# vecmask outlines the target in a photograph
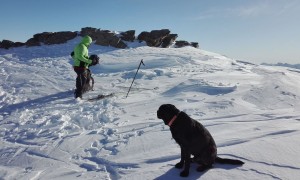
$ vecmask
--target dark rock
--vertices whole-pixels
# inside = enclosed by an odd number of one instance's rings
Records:
[[[176,39],[178,36],[177,34],[169,34],[168,36],[163,39],[161,47],[164,48],[170,47]]]
[[[197,42],[192,42],[190,43],[186,41],[176,41],[178,34],[170,34],[170,29],[153,30],[150,32],[145,31],[140,33],[136,38],[135,35],[135,30],[130,30],[116,34],[115,32],[108,30],[103,30],[95,28],[89,27],[81,28],[80,35],[81,36],[89,35],[95,42],[95,44],[105,46],[110,46],[118,48],[127,48],[127,44],[123,41],[133,42],[136,39],[140,42],[145,41],[148,46],[153,47],[160,47],[165,48],[170,47],[176,40],[175,46],[176,47],[192,46],[198,49],[199,45]],[[48,45],[65,43],[69,40],[74,39],[78,34],[78,32],[64,31],[60,32],[45,32],[36,34],[25,43],[17,42],[15,43],[11,41],[7,40],[3,40],[0,44],[0,48],[4,48],[7,49],[11,47],[18,47],[26,45],[27,47],[34,46],[39,46],[42,44]]]
[[[140,33],[137,38],[139,41],[139,42],[146,41],[148,38],[149,40],[150,34],[150,32],[148,32],[144,31]]]
[[[21,42],[15,42],[13,46],[14,47],[20,47],[25,45],[25,43]]]
[[[39,41],[38,40],[34,38],[31,38],[25,42],[25,44],[27,47],[36,46],[40,46],[41,45]]]
[[[93,40],[96,39],[96,35],[95,37],[96,32],[100,30],[100,29],[89,27],[84,27],[86,28],[82,28],[81,31],[80,35],[82,36],[89,35]]]
[[[113,36],[115,36],[115,34],[111,32],[106,30],[101,30],[99,29],[92,34],[89,35],[94,37],[91,38],[96,40],[95,44],[105,46],[110,46],[110,42],[112,41]]]
[[[199,44],[197,42],[193,42],[189,43],[188,41],[176,41],[175,46],[175,47],[179,48],[187,46],[191,46],[197,48],[199,48]]]
[[[12,47],[20,47],[25,45],[25,43],[19,42],[13,42],[9,40],[2,40],[4,41],[0,42],[0,48],[8,49]]]
[[[175,47],[179,48],[183,47],[192,45],[188,42],[186,41],[181,41],[183,40],[179,41],[176,41],[175,46]]]
[[[55,33],[49,32],[45,32],[36,34],[24,44],[26,44],[26,46],[40,46],[41,44],[42,43],[47,45],[60,44],[66,43],[69,40],[73,39],[77,36],[77,32],[65,31],[61,31],[63,32],[53,32]]]
[[[43,43],[47,45],[58,44],[66,43],[69,40],[73,39],[77,36],[77,32],[63,31],[61,32],[56,32],[52,33],[50,32],[46,32],[34,35],[33,38],[37,40],[38,42]]]
[[[147,45],[153,47],[157,47],[161,46],[162,43],[165,38],[169,35],[170,31],[167,29],[163,29],[161,30],[153,30],[150,32],[145,32],[145,31],[139,34],[137,39],[141,42],[144,41],[145,41]]]
[[[92,29],[88,28],[90,29],[85,29],[85,32],[80,34],[84,35],[88,35],[91,36],[94,41],[95,39],[95,44],[105,46],[110,46],[118,48],[126,48],[127,46],[122,40],[122,39],[117,36],[117,34],[108,30]]]
[[[48,45],[57,44],[61,44],[65,43],[69,40],[73,39],[77,36],[77,32],[63,31],[65,32],[56,32],[49,35],[47,39],[46,38],[44,43]]]
[[[110,40],[110,46],[118,48],[123,48],[121,49],[127,48],[127,47],[126,43],[121,40],[121,38],[120,38],[115,35],[116,36],[113,36]]]
[[[44,33],[40,33],[33,35],[33,39],[34,39],[39,42],[44,43],[48,40],[47,39],[53,34],[50,32],[42,32]]]
[[[0,48],[8,49],[12,47],[13,47],[14,44],[15,43],[9,40],[3,40],[0,44]]]
[[[133,42],[135,39],[135,30],[128,30],[130,31],[122,32],[120,34],[120,38],[125,41],[129,41]]]
[[[168,29],[164,29],[160,30],[152,30],[150,33],[151,38],[156,39],[158,39],[163,38],[170,34],[170,30]]]
[[[191,45],[192,46],[196,48],[199,48],[199,46],[198,42],[192,42],[190,43]]]

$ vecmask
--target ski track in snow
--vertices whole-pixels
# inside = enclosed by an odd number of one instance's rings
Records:
[[[1,140],[0,159],[0,179],[167,179],[179,179],[179,171],[173,167],[180,158],[179,148],[171,137],[169,130],[156,116],[157,108],[164,103],[172,103],[208,128],[215,138],[220,156],[241,159],[247,163],[241,167],[216,164],[214,168],[204,173],[196,173],[196,164],[191,165],[190,179],[235,179],[294,179],[300,172],[299,160],[288,155],[278,156],[287,153],[296,156],[300,149],[293,144],[299,142],[300,119],[299,106],[300,91],[299,73],[290,69],[261,66],[230,59],[220,55],[193,48],[171,48],[165,49],[145,47],[135,44],[131,44],[133,48],[121,50],[93,45],[89,53],[100,54],[102,64],[91,68],[96,82],[94,91],[85,94],[84,98],[94,97],[99,93],[107,94],[114,91],[116,96],[93,102],[73,99],[75,75],[71,67],[69,53],[79,39],[75,39],[64,45],[45,46],[28,48],[16,48],[0,51],[1,76],[0,97],[0,136]],[[142,66],[127,99],[125,97],[139,62],[142,58],[146,66]]]

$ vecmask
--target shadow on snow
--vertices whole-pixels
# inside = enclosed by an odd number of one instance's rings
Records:
[[[73,95],[73,90],[69,90],[67,91],[61,92],[54,94],[42,97],[35,99],[22,102],[5,106],[0,110],[0,115],[5,116],[12,114],[13,112],[18,110],[21,109],[28,109],[40,106],[56,100],[67,98],[68,98]]]

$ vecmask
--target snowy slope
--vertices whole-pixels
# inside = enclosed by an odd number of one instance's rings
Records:
[[[161,104],[172,103],[208,128],[215,139],[218,147],[218,153],[221,157],[236,158],[244,161],[245,165],[240,167],[216,164],[215,168],[203,173],[196,172],[196,164],[191,166],[189,179],[298,179],[300,175],[300,159],[298,154],[300,150],[300,72],[282,67],[270,67],[239,62],[217,54],[189,47],[183,48],[151,48],[138,43],[131,43],[129,49],[117,49],[92,45],[89,54],[98,54],[101,59],[101,64],[91,68],[96,82],[94,91],[84,95],[84,98],[93,97],[100,93],[116,93],[115,97],[93,102],[74,100],[73,95],[76,75],[73,71],[69,54],[80,39],[76,38],[66,44],[26,48],[22,47],[8,50],[0,49],[1,80],[0,93],[0,179],[128,179],[132,180],[149,179],[179,179],[180,170],[174,168],[180,157],[180,149],[172,138],[168,127],[156,117],[156,111]],[[129,96],[125,98],[141,58],[146,65],[141,67]]]

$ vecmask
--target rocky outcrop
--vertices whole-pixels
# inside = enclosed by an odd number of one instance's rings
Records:
[[[78,36],[83,36],[87,35],[91,36],[95,44],[105,46],[111,46],[117,48],[127,48],[127,42],[132,42],[136,40],[136,39],[140,42],[146,42],[147,46],[156,47],[167,48],[175,43],[175,47],[193,46],[197,48],[199,47],[198,43],[194,42],[190,43],[186,41],[176,41],[178,34],[170,34],[170,29],[153,30],[150,32],[145,31],[140,33],[136,38],[135,34],[135,30],[130,30],[123,32],[118,33],[113,31],[107,30],[103,30],[95,28],[90,27],[86,27],[82,28],[80,32],[63,31],[59,32],[46,32],[35,34],[32,38],[28,39],[25,43],[18,42],[14,42],[7,40],[3,40],[0,44],[0,48],[8,49],[12,47],[19,47],[24,45],[28,47],[35,46],[39,46],[43,44],[47,45],[60,44],[65,43],[70,40]]]
[[[145,41],[148,46],[153,47],[168,47],[170,46],[172,42],[174,42],[177,37],[177,34],[170,34],[170,30],[168,29],[164,29],[160,30],[154,30],[150,32],[147,32],[145,31],[139,34],[137,38],[140,42]]]
[[[40,46],[41,44],[38,40],[34,38],[31,38],[25,42],[25,44],[27,47],[36,46]]]
[[[25,44],[27,46],[38,46],[42,44],[50,45],[57,44],[61,44],[65,43],[69,40],[73,39],[77,36],[77,32],[63,31],[61,32],[53,32],[55,33],[49,32],[45,32],[37,34],[34,35],[33,38],[29,39]]]
[[[50,45],[55,44],[61,44],[65,43],[70,40],[75,38],[77,36],[77,32],[63,31],[65,32],[56,32],[49,35],[47,39],[45,39],[44,44]]]
[[[105,46],[110,46],[118,48],[126,48],[127,46],[125,42],[114,32],[108,30],[104,30],[88,27],[86,28],[82,28],[81,32],[81,36],[89,35],[95,42],[95,44]]]
[[[199,43],[197,42],[192,42],[190,43],[192,47],[199,48]]]
[[[171,46],[175,41],[178,36],[177,34],[169,34],[168,36],[164,38],[162,42],[161,47],[166,48]]]
[[[8,40],[2,40],[4,41],[0,42],[0,48],[8,49],[12,47],[19,47],[24,46],[25,43],[19,42],[15,42]]]
[[[128,31],[122,32],[120,33],[120,37],[123,41],[127,41],[132,42],[135,40],[135,30],[130,30]]]
[[[187,41],[176,41],[175,43],[175,47],[178,48],[184,47],[187,46],[191,46],[196,48],[200,47],[199,46],[197,42],[191,42],[191,43]]]
[[[13,46],[14,42],[7,40],[2,40],[4,41],[0,42],[0,48],[8,49]]]

